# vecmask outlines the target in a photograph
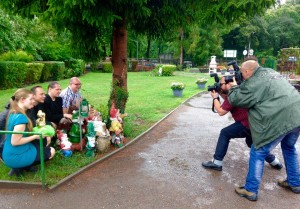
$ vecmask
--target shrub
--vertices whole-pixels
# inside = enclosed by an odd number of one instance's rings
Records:
[[[44,65],[41,76],[40,81],[41,82],[43,82],[53,80],[60,80],[64,78],[65,66],[64,62],[52,61],[40,61],[37,63],[43,63]]]
[[[165,65],[159,64],[161,65],[156,65],[155,69],[152,71],[155,76],[159,76],[159,69],[161,68],[162,70],[160,76],[172,76],[174,72],[175,70],[176,72],[176,66],[174,65]]]
[[[65,78],[78,77],[85,73],[85,62],[83,60],[79,59],[72,59],[65,62],[65,69],[66,67],[65,74]]]
[[[42,72],[44,65],[45,64],[39,63],[28,63],[26,64],[27,68],[27,73],[25,81],[26,84],[31,84],[38,83],[41,77]]]
[[[11,51],[4,53],[1,55],[0,56],[0,60],[3,61],[15,61],[26,62],[30,62],[34,60],[32,55],[28,54],[27,53],[27,52],[20,50],[21,51],[11,52]]]
[[[113,71],[113,67],[111,62],[102,62],[103,70],[102,72],[107,73],[112,73]]]
[[[0,72],[1,76],[0,77],[0,87],[1,89],[5,89],[17,87],[21,87],[24,85],[24,81],[26,77],[27,73],[27,67],[25,62],[5,61],[1,62],[0,63]]]

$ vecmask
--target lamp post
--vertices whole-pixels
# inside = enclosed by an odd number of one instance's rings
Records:
[[[254,32],[252,32],[249,37],[248,49],[247,53],[247,57],[249,57],[250,56],[250,52],[251,54],[251,57],[253,54],[252,53],[254,52],[251,53],[251,52],[252,51],[254,50],[251,50],[251,39],[252,35],[256,33]]]

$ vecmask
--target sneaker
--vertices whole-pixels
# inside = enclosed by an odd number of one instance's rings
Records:
[[[203,162],[202,165],[204,168],[211,169],[219,171],[222,171],[222,166],[216,164],[211,161],[207,161],[209,162]]]
[[[280,170],[284,167],[283,166],[280,162],[278,164],[274,165],[272,165],[270,164],[272,168],[277,169],[275,170]]]
[[[240,186],[242,187],[237,187],[236,186],[235,191],[239,196],[244,197],[249,200],[252,201],[257,201],[257,194],[256,194],[252,192],[247,191],[244,187],[245,186]]]
[[[300,194],[300,186],[290,186],[287,181],[288,180],[278,180],[278,185],[284,188],[290,189],[291,191],[298,194],[299,192]]]

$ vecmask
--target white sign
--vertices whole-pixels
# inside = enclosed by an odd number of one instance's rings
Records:
[[[249,55],[252,56],[254,52],[254,50],[252,49],[249,50]]]
[[[235,58],[237,53],[237,50],[224,50],[224,57]]]
[[[243,53],[243,55],[247,55],[248,51],[247,53],[247,50],[244,50]]]

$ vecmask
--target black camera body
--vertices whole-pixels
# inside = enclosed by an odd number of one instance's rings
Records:
[[[238,65],[236,64],[238,63],[234,60],[227,63],[228,66],[231,65],[233,66],[235,74],[234,72],[234,76],[226,76],[225,78],[225,82],[228,83],[233,81],[233,77],[235,77],[235,79],[238,85],[240,85],[242,83],[243,79],[242,74]],[[226,78],[226,77],[228,77],[227,81]]]
[[[234,75],[232,75],[224,76],[225,80],[226,85],[227,84],[231,82],[233,82],[233,78],[235,77],[235,79],[238,85],[240,85],[243,80],[243,78],[238,65],[237,66],[237,62],[234,60],[229,62],[228,61],[227,66],[232,65],[234,69]],[[220,92],[221,90],[221,86],[219,78],[217,73],[213,73],[209,76],[214,77],[215,82],[213,86],[208,86],[208,91],[213,91]]]
[[[208,86],[208,91],[213,91],[220,92],[221,88],[220,81],[217,73],[213,73],[209,75],[211,76],[209,77],[214,77],[215,82],[213,86]]]

